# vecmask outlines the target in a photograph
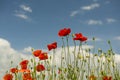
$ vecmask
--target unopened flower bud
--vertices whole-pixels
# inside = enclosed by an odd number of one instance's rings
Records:
[[[104,53],[101,53],[100,57],[103,57],[104,55]]]
[[[98,52],[102,52],[102,51],[99,47]]]
[[[108,44],[111,44],[110,40],[108,40]]]
[[[72,34],[72,37],[75,37],[75,34]]]
[[[109,58],[107,58],[108,62],[110,62],[112,60]]]
[[[32,53],[34,50],[34,48],[31,48]]]
[[[95,40],[95,37],[93,37],[93,40]]]
[[[96,54],[94,54],[94,56],[99,56]]]
[[[84,57],[82,55],[78,54],[77,57],[78,59],[82,59]]]
[[[100,62],[100,58],[98,58],[98,64]]]

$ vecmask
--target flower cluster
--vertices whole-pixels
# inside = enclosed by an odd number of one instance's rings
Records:
[[[61,65],[59,66],[55,64],[55,56],[57,47],[57,43],[56,41],[47,45],[48,51],[53,51],[53,54],[51,55],[47,53],[49,52],[44,52],[44,51],[39,49],[37,50],[32,49],[32,53],[33,57],[30,61],[25,59],[22,59],[18,66],[14,67],[13,67],[3,76],[3,80],[120,80],[120,76],[119,71],[114,60],[114,54],[111,47],[110,46],[110,50],[109,50],[105,53],[101,50],[99,48],[98,53],[93,52],[95,51],[94,49],[91,55],[91,49],[85,49],[85,50],[82,48],[83,44],[87,44],[83,42],[86,42],[88,38],[81,33],[78,33],[72,34],[72,39],[74,43],[74,49],[72,52],[70,51],[69,42],[69,38],[71,35],[71,29],[69,28],[64,28],[60,30],[59,29],[58,36],[62,39],[63,45],[62,43],[61,59],[60,58]],[[79,43],[78,49],[75,48],[77,48],[76,44]],[[110,42],[110,40],[108,44],[111,46]],[[92,40],[95,41],[95,38]],[[66,45],[65,43],[66,40]]]

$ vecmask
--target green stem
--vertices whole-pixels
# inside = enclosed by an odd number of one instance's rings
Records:
[[[94,45],[93,52],[93,62],[94,68],[96,71],[95,59],[94,61],[95,55],[95,39],[93,39],[93,47]]]
[[[18,80],[17,75],[15,72],[15,80]]]
[[[67,60],[68,64],[71,64],[71,58],[69,48],[68,37],[69,36],[66,36],[67,46],[68,53],[67,54],[67,58],[68,62]]]
[[[66,52],[64,39],[62,36],[63,47],[64,51],[65,55],[64,53],[65,57],[65,63],[67,61],[66,54]]]
[[[54,48],[53,53],[52,57],[53,55],[52,64],[52,79],[54,80],[54,76],[55,74],[54,70],[55,66],[55,59],[54,61],[55,55],[55,49]]]
[[[88,78],[89,80],[90,72],[90,63],[91,65],[90,60],[91,56],[90,55],[90,51],[89,49],[89,53],[88,64]]]
[[[74,56],[74,69],[76,66],[76,43],[73,39],[74,43],[74,54],[73,52]]]
[[[34,62],[34,78],[36,78],[36,64],[35,57],[33,58]]]

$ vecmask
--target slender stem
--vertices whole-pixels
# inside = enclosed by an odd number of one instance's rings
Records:
[[[54,61],[55,55],[55,49],[53,49],[53,53],[52,57],[53,55],[52,64],[52,79],[54,80],[54,75],[55,75],[54,71],[55,65],[55,59]]]
[[[66,36],[67,44],[67,49],[68,51],[67,56],[68,60],[67,58],[68,61],[68,64],[71,64],[71,58],[69,48],[68,37],[69,36]]]
[[[80,42],[79,47],[79,51],[80,53],[80,49],[82,45],[82,42]]]
[[[81,77],[81,75],[82,74],[81,71],[83,71],[81,70],[83,65],[83,61],[82,60],[80,60],[80,64],[78,65],[78,59],[76,60],[76,66],[78,67],[79,66],[79,68],[80,69],[78,73],[78,80]],[[81,50],[82,42],[79,43],[78,55],[83,56],[82,54],[80,54],[80,50]],[[80,64],[81,64],[81,65]],[[80,65],[80,66],[79,65]]]
[[[15,72],[15,80],[18,80],[17,75]]]
[[[93,52],[93,61],[94,69],[96,69],[95,60],[94,61],[95,57],[95,38],[93,38],[93,47],[94,45]]]
[[[61,67],[62,69],[62,65],[63,57],[63,48],[62,46],[61,58]]]
[[[91,63],[90,60],[91,56],[90,55],[90,51],[89,49],[89,53],[88,64],[88,78],[89,80],[90,72],[90,67]]]
[[[62,36],[63,47],[64,51],[65,55],[64,53],[65,57],[65,61],[67,61],[66,56],[66,52],[64,39]]]
[[[76,43],[73,39],[74,43],[74,54],[73,52],[74,56],[74,69],[76,65]]]
[[[34,67],[33,65],[34,71],[33,70],[34,73],[34,78],[36,78],[36,64],[35,57],[33,57],[33,61]]]

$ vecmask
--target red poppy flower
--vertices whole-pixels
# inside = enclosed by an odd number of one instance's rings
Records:
[[[13,75],[11,74],[6,74],[3,78],[3,80],[13,80]]]
[[[103,80],[112,80],[112,77],[110,76],[105,76],[104,75]]]
[[[12,68],[11,67],[10,72],[15,73],[19,72],[18,71],[18,69],[16,68]]]
[[[76,37],[72,39],[74,40],[78,40],[82,42],[87,40],[87,37],[83,36],[82,33],[76,33],[75,36]]]
[[[23,76],[23,80],[33,80],[30,73],[24,73]]]
[[[39,57],[40,60],[44,60],[48,59],[48,54],[45,52],[44,52],[40,54]]]
[[[29,61],[28,60],[24,60],[20,62],[21,69],[27,69],[27,65]]]
[[[61,37],[66,36],[70,34],[71,30],[70,28],[63,28],[65,29],[61,29],[58,33],[59,36]]]
[[[42,50],[37,50],[33,52],[33,54],[36,58],[37,57],[42,53]]]
[[[52,43],[47,45],[49,51],[53,49],[57,48],[57,42]]]
[[[45,68],[42,64],[38,64],[36,67],[36,70],[39,72],[45,70]]]

